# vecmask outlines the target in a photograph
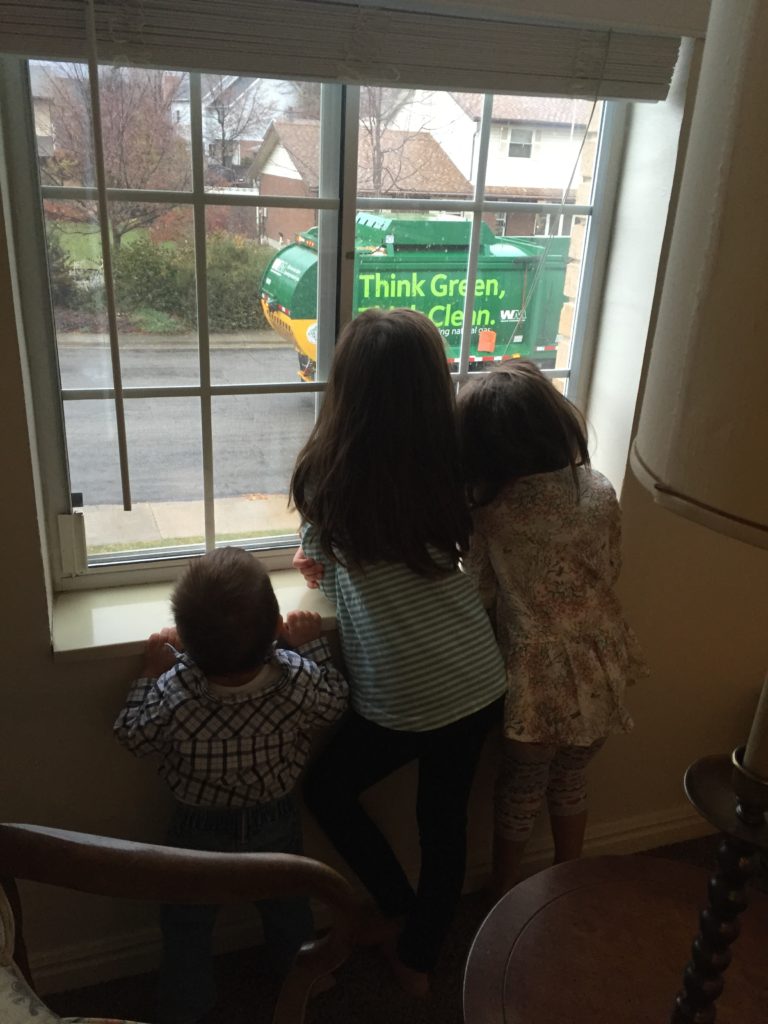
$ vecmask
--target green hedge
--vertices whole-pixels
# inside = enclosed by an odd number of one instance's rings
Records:
[[[169,324],[177,323],[180,329],[193,327],[196,323],[195,254],[192,243],[156,243],[147,238],[140,238],[113,252],[115,296],[118,311],[122,314],[142,314],[134,319],[139,323],[153,310],[170,318]],[[260,284],[266,265],[274,254],[272,249],[234,235],[220,233],[209,236],[206,241],[207,252],[209,328],[214,331],[237,331],[267,327],[259,301]],[[55,304],[71,309],[88,308],[104,300],[86,287],[85,279],[79,282],[77,270],[62,254],[61,246],[49,242],[49,260]]]

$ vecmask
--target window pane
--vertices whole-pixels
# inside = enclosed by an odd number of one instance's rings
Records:
[[[471,225],[470,219],[450,214],[395,214],[365,212],[357,215],[355,305],[358,312],[370,307],[392,308],[405,307],[417,309],[431,319],[445,339],[449,361],[458,360],[466,285],[467,256]]]
[[[313,393],[222,397],[213,398],[213,422],[216,502],[215,509],[217,541],[280,536],[294,536],[300,522],[297,513],[287,508],[289,481],[298,452],[306,441],[314,421],[316,397]]]
[[[29,65],[30,88],[32,96],[36,144],[41,184],[46,185],[75,186],[95,186],[95,180],[91,101],[88,70],[85,64],[33,61]]]
[[[603,104],[571,98],[511,96],[498,95],[494,97],[486,176],[486,196],[518,201],[568,203],[589,201],[590,196],[575,198],[584,180],[591,182],[594,170],[595,148],[584,144],[589,132],[596,132],[599,127]],[[517,235],[534,234],[534,214],[515,214],[507,225],[508,233]],[[464,104],[469,115],[480,116],[483,97],[475,96],[466,100]]]
[[[172,206],[159,203],[111,203],[109,208],[115,295],[123,382],[125,386],[147,386],[159,384],[195,384],[199,382],[195,263],[192,208],[187,205]]]
[[[358,195],[438,198],[471,198],[473,193],[471,181],[474,140],[477,124],[463,112],[456,98],[461,94],[367,86],[361,86],[358,155]]]
[[[102,250],[96,204],[89,201],[45,200],[44,205],[48,275],[54,318],[61,384],[65,388],[108,387],[112,384],[108,325],[102,263]]]
[[[209,191],[253,190],[268,194],[301,195],[310,194],[301,187],[311,181],[317,185],[319,156],[319,85],[242,76],[205,74],[201,81],[203,145],[206,162],[205,185]],[[300,127],[292,123],[297,117],[309,120]]]
[[[573,323],[589,217],[567,212],[573,204],[590,205],[602,104],[568,98],[546,97],[495,96],[486,175],[486,198],[489,202],[484,221],[499,238],[493,250],[501,259],[515,258],[518,271],[523,276],[513,302],[502,312],[506,325],[497,338],[498,355],[531,358],[544,367],[569,367]],[[493,211],[493,201],[547,203],[541,213],[522,211]]]
[[[301,373],[302,379],[313,380],[316,355],[317,286],[318,251],[317,212],[311,209],[234,207],[214,206],[206,211],[207,239],[208,297],[212,378],[216,384],[233,383],[294,382]]]
[[[198,399],[132,399],[124,402],[133,511],[123,511],[113,401],[82,401],[65,403],[65,417],[72,489],[82,493],[89,556],[167,548],[175,545],[201,543],[204,535],[203,517],[200,406]]]
[[[496,238],[485,217],[481,227],[470,348],[470,367],[507,358],[533,359],[543,367],[554,367],[560,346],[566,360],[572,319],[564,320],[566,282],[573,271],[577,287],[582,250],[566,238]],[[435,323],[446,342],[446,351],[451,368],[457,368],[460,352],[471,220],[461,216],[443,213],[410,214],[362,211],[357,216],[354,309],[410,307],[421,311]]]
[[[107,187],[158,190],[188,190],[192,181],[189,138],[181,113],[188,110],[188,75],[160,70],[100,66],[99,85],[105,178]],[[30,62],[30,75],[41,180],[44,185],[96,186],[91,100],[88,67],[83,64],[56,62]]]
[[[106,183],[108,187],[132,189],[185,191],[191,187],[191,164],[189,139],[179,115],[180,109],[188,108],[188,75],[153,69],[102,66],[99,70],[100,101]],[[125,206],[124,213],[129,226],[140,226],[141,212],[133,219]]]

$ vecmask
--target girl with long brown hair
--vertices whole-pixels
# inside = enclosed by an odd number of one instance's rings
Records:
[[[291,485],[293,500],[303,519],[302,546],[294,562],[334,603],[350,689],[352,712],[311,770],[305,788],[306,803],[341,854],[373,895],[380,915],[378,933],[391,936],[390,960],[401,985],[416,996],[429,992],[429,977],[461,892],[466,858],[466,807],[478,756],[505,687],[503,664],[488,621],[470,579],[459,570],[459,559],[468,542],[470,518],[462,484],[454,412],[454,397],[440,333],[426,317],[412,310],[367,310],[346,327],[337,346],[322,410],[310,438],[298,458]],[[417,820],[421,850],[421,870],[415,891],[385,837],[360,804],[360,793],[414,759],[418,764]]]

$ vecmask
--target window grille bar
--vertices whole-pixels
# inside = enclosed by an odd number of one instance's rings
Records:
[[[282,196],[262,195],[258,193],[237,192],[229,193],[213,192],[208,191],[204,193],[206,205],[272,207],[279,208],[322,209],[337,210],[339,205],[336,199],[321,199],[317,197]]]
[[[552,379],[569,379],[572,375],[572,371],[568,368],[540,368],[543,375]],[[462,382],[488,375],[490,369],[486,371],[473,371],[466,374]],[[460,379],[458,371],[451,372],[451,377],[456,383]],[[498,361],[494,361],[494,365],[498,365]]]
[[[336,330],[336,301],[339,264],[336,253],[339,230],[338,214],[341,174],[342,145],[341,134],[341,121],[343,102],[341,87],[323,83],[320,95],[320,159],[319,190],[320,196],[333,199],[336,209],[320,209],[318,217],[318,254],[316,348],[317,363],[315,376],[317,380],[326,381],[334,349]],[[322,400],[321,392],[317,392],[316,415]]]
[[[468,374],[470,348],[472,333],[472,319],[474,308],[474,295],[477,276],[477,265],[487,162],[490,136],[493,94],[485,94],[484,99],[480,132],[474,201],[477,208],[473,213],[469,247],[459,364],[459,382],[462,383]]]
[[[206,389],[212,397],[263,394],[320,392],[325,390],[325,383],[316,381],[310,383],[289,381],[268,383],[211,385]],[[127,387],[123,388],[124,400],[155,398],[200,398],[204,389],[198,385]],[[64,401],[84,401],[109,399],[114,397],[114,390],[110,388],[71,388],[61,390],[61,396]]]
[[[454,199],[434,199],[402,198],[391,196],[383,196],[376,198],[358,197],[357,205],[360,210],[394,209],[466,212],[508,212],[552,214],[564,213],[570,215],[589,215],[594,211],[591,204],[563,204],[559,201],[545,203],[517,201],[499,201],[486,197],[480,205],[474,201]]]
[[[295,196],[278,196],[240,191],[228,193],[205,191],[204,200],[207,205],[220,206],[268,207],[283,208],[320,209],[337,210],[339,204],[336,198],[310,198]],[[193,205],[196,199],[194,192],[184,191],[127,189],[108,187],[105,192],[109,201],[157,203],[176,205]],[[43,199],[62,200],[88,200],[97,201],[99,196],[98,188],[90,186],[67,186],[45,185],[40,189]]]
[[[598,298],[602,294],[611,238],[612,223],[622,164],[624,143],[629,114],[629,103],[609,102],[604,105],[601,124],[598,130],[598,146],[595,163],[591,201],[597,211],[586,225],[583,252],[583,266],[576,299],[570,350],[570,365],[576,389],[568,388],[567,397],[582,408],[586,407],[587,395],[585,382],[593,360],[601,306]]]
[[[298,393],[314,393],[323,392],[327,385],[323,382],[301,383],[291,382],[244,385],[211,385],[209,390],[212,397],[220,397],[267,394]],[[123,393],[125,401],[154,398],[198,398],[201,394],[201,388],[193,385],[188,386],[148,387],[125,388]],[[113,389],[63,389],[60,395],[64,401],[92,401],[114,398]],[[549,376],[569,378],[574,372],[569,368],[563,367],[554,369],[543,369],[542,372]],[[472,375],[483,373],[481,371],[472,371]],[[459,371],[453,371],[451,376],[456,376]]]
[[[289,208],[338,211],[339,199],[331,197],[308,198],[285,196],[265,196],[249,193],[217,193],[205,192],[206,205],[228,205],[253,207]],[[358,210],[394,209],[475,212],[478,208],[474,201],[465,199],[428,199],[391,196],[357,197]],[[593,204],[574,204],[554,202],[505,201],[486,196],[482,205],[483,212],[506,212],[577,215],[587,216],[593,213]],[[193,205],[194,193],[172,191],[107,188],[108,201],[153,202],[180,205]],[[98,200],[98,190],[92,187],[43,185],[41,191],[43,199],[62,200]]]
[[[204,166],[202,124],[201,79],[199,73],[189,73],[193,194],[194,198],[193,217],[195,248],[197,320],[199,356],[204,525],[206,551],[212,551],[215,547],[215,520],[213,455],[210,358],[208,315],[206,228],[206,213],[204,199]]]
[[[123,402],[121,369],[116,307],[113,281],[110,226],[104,158],[94,5],[94,0],[89,0],[87,11],[89,87],[91,100],[99,222],[102,250],[102,260],[107,309],[110,356],[114,394],[114,405],[123,508],[127,512],[132,509],[126,427]]]
[[[342,138],[341,167],[338,254],[338,295],[336,311],[336,332],[353,317],[356,229],[357,175],[360,100],[360,87],[348,85],[344,87]]]

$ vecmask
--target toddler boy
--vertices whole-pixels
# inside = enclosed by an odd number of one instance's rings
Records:
[[[133,683],[114,727],[117,736],[135,755],[160,754],[159,771],[169,786],[175,801],[168,838],[169,845],[197,850],[302,853],[301,829],[294,787],[308,757],[311,732],[338,719],[347,705],[347,684],[330,662],[330,650],[320,635],[320,615],[295,611],[282,620],[267,572],[259,562],[241,548],[220,548],[194,561],[178,581],[171,600],[176,628],[149,637],[142,677]],[[161,914],[164,950],[160,987],[161,1024],[194,1024],[215,1002],[211,941],[217,908],[208,906],[165,906]],[[306,899],[263,900],[260,906],[268,950],[277,967],[287,968],[301,944],[313,936],[311,912]]]

